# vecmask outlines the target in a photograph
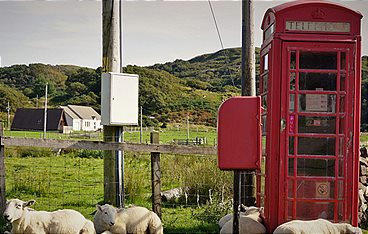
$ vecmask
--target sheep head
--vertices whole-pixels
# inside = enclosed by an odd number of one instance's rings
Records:
[[[33,205],[35,202],[35,200],[25,201],[27,202],[17,199],[10,199],[12,200],[7,200],[6,205],[5,211],[4,211],[3,215],[6,221],[11,223],[21,218],[26,207]]]
[[[112,226],[116,223],[115,222],[117,211],[117,209],[110,205],[106,204],[102,206],[101,205],[97,205],[96,208],[97,208],[97,212],[100,212],[101,214],[102,221],[106,224],[110,226]]]

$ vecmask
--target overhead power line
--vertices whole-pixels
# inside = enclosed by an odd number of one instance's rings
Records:
[[[215,16],[213,8],[210,0],[208,0],[208,1],[210,8],[211,12],[214,22],[218,36],[221,46],[221,47],[224,52],[225,60],[228,65],[229,65],[230,60],[229,59],[227,52],[224,48],[223,42],[222,39],[219,28],[217,23],[216,16]],[[231,76],[229,67],[227,67],[228,73],[231,80],[232,81],[232,85],[235,86],[235,84],[233,78]]]

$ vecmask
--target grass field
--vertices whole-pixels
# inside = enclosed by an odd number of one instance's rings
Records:
[[[169,128],[159,129],[160,135],[160,144],[172,144],[174,139],[187,139],[187,129],[181,126],[177,128],[172,126],[167,127]],[[202,138],[207,138],[207,145],[215,145],[217,136],[216,129],[211,127],[203,126],[191,126],[189,133],[189,139]],[[70,139],[97,140],[102,140],[103,136],[103,133],[92,133],[84,132],[69,134],[65,134],[54,132],[47,132],[46,137],[52,139]],[[43,132],[35,131],[10,131],[6,130],[4,133],[5,136],[19,137],[34,138],[43,138]],[[124,131],[124,140],[127,142],[140,142],[140,132],[134,132]],[[150,143],[150,132],[146,131],[143,131],[142,138],[142,143]]]
[[[54,210],[64,208],[71,208],[79,211],[88,218],[92,219],[96,204],[103,204],[103,166],[102,151],[73,150],[57,155],[49,149],[33,148],[20,148],[6,147],[6,198],[19,198],[23,200],[36,199],[36,204],[34,208],[38,210]],[[208,189],[212,190],[214,195],[226,186],[226,192],[228,196],[232,179],[232,174],[218,170],[215,156],[203,157],[172,155],[161,155],[162,191],[178,187],[190,187],[188,202],[181,198],[174,201],[163,203],[163,213],[162,218],[164,225],[165,233],[218,233],[217,219],[222,215],[226,213],[226,209],[221,212],[208,212]],[[149,154],[125,153],[125,192],[126,196],[125,203],[130,204],[141,205],[151,209],[151,203],[150,158]],[[196,195],[200,196],[200,206],[196,202]]]

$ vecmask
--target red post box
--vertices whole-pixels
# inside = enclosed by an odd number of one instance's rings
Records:
[[[265,161],[265,169],[260,172],[257,179],[257,195],[258,205],[265,207],[266,224],[269,231],[273,231],[279,224],[295,219],[305,220],[323,218],[336,222],[348,222],[356,226],[358,214],[358,178],[360,118],[361,46],[360,29],[362,14],[335,3],[310,0],[312,1],[293,1],[268,9],[262,22],[263,40],[261,51],[260,94],[264,110],[262,114],[263,136],[262,154]]]
[[[218,111],[218,124],[217,128],[218,136],[218,164],[220,169],[225,170],[243,170],[248,169],[259,170],[261,167],[261,123],[260,119],[261,113],[261,108],[260,97],[240,96],[242,97],[233,97],[223,102]]]

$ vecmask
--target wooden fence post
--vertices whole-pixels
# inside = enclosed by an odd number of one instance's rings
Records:
[[[160,153],[158,152],[151,152],[151,172],[152,192],[152,208],[155,213],[161,218],[162,214],[161,209],[162,202],[161,204],[161,180],[160,159]],[[150,135],[150,140],[151,144],[159,144],[159,133],[157,132],[151,132]]]
[[[3,142],[4,131],[3,126],[3,122],[0,122],[0,214],[4,214],[3,213],[5,209],[6,198],[5,195],[5,155],[5,148]]]

